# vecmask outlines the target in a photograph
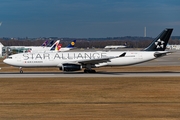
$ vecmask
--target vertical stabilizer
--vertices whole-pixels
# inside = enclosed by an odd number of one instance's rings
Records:
[[[40,46],[46,47],[48,43],[48,40],[44,41],[44,43]]]
[[[51,51],[55,51],[57,48],[60,42],[60,40],[57,40],[52,46],[50,49]]]
[[[174,29],[168,28],[164,30],[159,34],[160,35],[156,37],[148,47],[143,50],[145,51],[164,51],[166,48],[166,46],[170,38],[171,34],[173,30]]]
[[[66,47],[69,48],[73,48],[75,46],[76,42],[76,40],[74,40]]]
[[[47,45],[47,47],[51,47],[54,43],[54,40],[51,40]]]

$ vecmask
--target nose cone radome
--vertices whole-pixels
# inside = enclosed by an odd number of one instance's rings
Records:
[[[8,60],[7,58],[3,60],[3,62],[10,65],[10,63],[11,63],[9,59]]]
[[[3,62],[7,64],[7,59],[4,59]]]

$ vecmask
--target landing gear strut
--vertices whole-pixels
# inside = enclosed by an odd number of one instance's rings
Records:
[[[96,71],[92,69],[91,68],[91,64],[86,64],[84,71],[84,73],[96,73]]]
[[[19,68],[21,75],[23,72],[22,67]]]

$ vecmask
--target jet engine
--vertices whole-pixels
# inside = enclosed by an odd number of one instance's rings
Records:
[[[82,66],[78,64],[73,64],[65,63],[67,64],[62,64],[62,67],[59,68],[60,70],[65,71],[77,71],[82,69]]]

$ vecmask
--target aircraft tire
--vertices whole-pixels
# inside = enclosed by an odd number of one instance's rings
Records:
[[[23,72],[23,70],[20,70],[21,75]]]
[[[84,73],[96,73],[96,71],[91,69],[92,70],[88,70],[86,69],[85,68]]]
[[[85,68],[84,73],[88,73],[88,70],[86,69]]]

